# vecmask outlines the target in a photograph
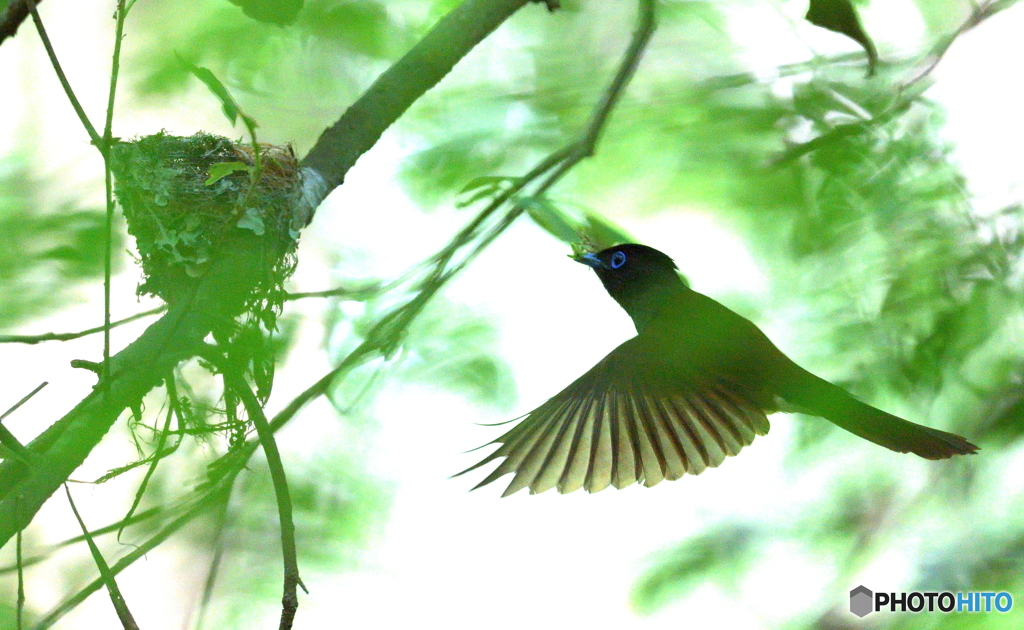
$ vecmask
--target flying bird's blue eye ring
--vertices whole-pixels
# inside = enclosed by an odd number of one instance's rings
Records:
[[[612,269],[619,269],[625,264],[626,260],[626,256],[624,252],[620,251],[617,251],[612,254],[610,261],[610,265]]]

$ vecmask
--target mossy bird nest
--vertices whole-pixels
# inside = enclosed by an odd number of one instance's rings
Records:
[[[283,294],[282,284],[294,269],[297,234],[290,229],[292,213],[300,188],[298,163],[291,148],[260,144],[258,157],[253,146],[203,132],[184,138],[161,133],[114,145],[112,167],[116,182],[115,192],[126,217],[129,232],[135,237],[144,275],[138,293],[155,295],[172,304],[203,276],[220,251],[246,230],[259,237],[263,245],[262,270],[242,309],[250,312],[273,329],[273,311],[279,310]]]

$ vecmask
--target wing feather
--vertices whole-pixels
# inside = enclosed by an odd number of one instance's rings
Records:
[[[537,458],[542,459],[542,463],[534,478],[529,484],[531,494],[541,493],[556,486],[567,466],[574,440],[580,430],[582,422],[581,411],[587,407],[590,401],[590,397],[582,396],[573,400],[573,405],[565,410],[557,422],[558,428],[554,438],[546,453],[539,453]]]
[[[678,479],[686,473],[687,461],[687,455],[675,428],[678,420],[674,418],[673,413],[662,398],[650,398],[646,400],[650,407],[652,414],[658,423],[659,435],[661,439],[665,465],[664,475],[665,479],[674,480]]]
[[[693,395],[688,393],[669,398],[668,401],[676,411],[680,421],[677,433],[682,438],[685,434],[686,440],[683,444],[689,444],[693,451],[690,458],[691,467],[687,470],[690,474],[697,475],[704,471],[710,464],[711,459],[703,438],[697,428],[700,422],[698,409],[688,398]]]
[[[643,465],[643,482],[645,486],[650,487],[655,485],[664,479],[665,460],[655,422],[646,403],[646,397],[643,392],[633,391],[629,399],[633,411],[640,447]]]
[[[603,392],[594,412],[593,425],[593,436],[590,443],[590,455],[584,488],[589,492],[596,492],[606,488],[611,484],[614,472],[615,452],[613,445],[612,430],[613,424],[606,412],[608,400],[608,394]]]
[[[560,409],[572,403],[571,399],[559,400],[555,397],[530,414],[515,427],[493,442],[503,445],[476,465],[459,473],[460,475],[500,457],[506,457],[499,466],[473,489],[486,485],[511,472],[518,472],[526,458],[541,437],[545,434],[545,430],[558,419]]]
[[[742,437],[738,429],[735,425],[734,415],[738,417],[739,413],[735,410],[730,402],[724,400],[717,396],[714,390],[710,388],[702,393],[702,397],[711,411],[712,423],[711,425],[716,434],[716,442],[724,453],[728,456],[736,455],[742,447]]]
[[[544,466],[553,456],[560,438],[564,433],[571,415],[571,409],[578,406],[581,401],[577,398],[567,398],[557,413],[552,414],[550,419],[547,423],[543,433],[524,456],[521,463],[516,468],[516,473],[512,481],[502,496],[507,496],[529,486],[532,493],[538,492],[534,485]]]
[[[595,408],[600,404],[600,395],[585,398],[586,401],[574,420],[575,430],[568,452],[565,465],[557,482],[558,493],[568,493],[583,487],[590,467],[591,457],[591,441],[593,437],[593,427],[595,420]]]
[[[720,464],[769,430],[769,423],[762,407],[725,378],[697,380],[686,372],[648,359],[641,339],[635,338],[623,344],[568,387],[530,413],[514,427],[492,442],[501,446],[462,474],[502,457],[500,464],[473,489],[490,483],[510,473],[515,473],[502,497],[526,488],[536,494],[554,487],[562,494],[583,488],[594,493],[610,486],[621,488],[639,482],[651,487],[664,479],[675,480],[686,474],[695,475]]]
[[[613,476],[613,484],[617,489],[621,489],[638,481],[642,476],[642,461],[635,421],[631,411],[628,398],[616,390],[612,390],[612,415],[610,420],[617,429],[617,439],[615,449],[618,461]]]
[[[762,436],[767,434],[770,428],[770,424],[764,410],[733,391],[733,387],[722,385],[715,390],[723,397],[730,400],[742,413],[740,419],[742,423],[752,431],[753,436],[744,432],[744,436],[749,435],[745,444],[750,444],[755,435]]]

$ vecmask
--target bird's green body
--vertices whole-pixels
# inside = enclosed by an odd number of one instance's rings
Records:
[[[671,258],[647,246],[627,244],[577,258],[594,269],[609,293],[632,318],[639,334],[619,346],[599,363],[497,440],[502,446],[470,470],[500,457],[506,458],[477,488],[513,471],[515,475],[504,495],[529,487],[533,493],[556,487],[563,493],[583,487],[592,492],[613,485],[619,488],[637,481],[649,485],[716,466],[769,430],[766,414],[783,409],[820,416],[861,437],[892,450],[935,460],[975,452],[978,448],[960,436],[915,424],[860,402],[840,388],[804,370],[782,353],[753,323],[710,298],[688,288],[680,279]]]

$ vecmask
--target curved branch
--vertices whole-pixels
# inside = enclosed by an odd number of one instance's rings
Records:
[[[243,304],[249,288],[256,284],[263,243],[256,235],[242,234],[225,248],[208,273],[187,297],[171,306],[163,317],[148,328],[137,340],[111,358],[109,380],[105,380],[72,410],[31,442],[26,448],[38,455],[30,468],[17,460],[6,460],[0,463],[0,548],[17,531],[26,526],[45,501],[78,467],[103,437],[124,409],[136,403],[179,363],[194,356],[213,326],[232,318],[238,306]]]
[[[525,175],[515,180],[515,184],[500,194],[486,207],[443,248],[426,262],[432,266],[416,295],[403,305],[382,317],[366,335],[366,339],[335,367],[291,401],[269,424],[274,432],[284,426],[308,403],[329,391],[336,379],[375,356],[389,354],[395,343],[433,296],[453,277],[463,269],[521,215],[525,208],[519,196],[527,186],[547,175],[532,192],[534,196],[542,194],[558,182],[572,167],[593,154],[603,128],[638,66],[656,26],[656,0],[640,0],[636,30],[616,74],[604,92],[580,138],[552,153]],[[514,205],[488,230],[483,230],[488,220],[510,201]],[[457,251],[475,241],[475,245],[461,261],[449,267]]]
[[[27,446],[41,457],[31,469],[15,459],[0,463],[0,547],[29,523],[42,505],[85,459],[124,409],[137,402],[180,362],[194,356],[215,323],[231,316],[256,280],[252,276],[261,266],[264,244],[253,235],[242,235],[228,245],[187,299],[174,303],[163,317],[152,325],[136,341],[110,359],[110,379],[104,379],[102,396],[97,389]],[[467,0],[439,22],[429,34],[387,72],[321,138],[303,162],[305,180],[303,197],[299,204],[309,217],[331,189],[340,184],[349,168],[414,101],[444,77],[451,68],[480,41],[529,0]]]
[[[279,630],[291,630],[298,605],[297,587],[301,585],[306,590],[299,575],[292,506],[286,475],[281,456],[271,427],[260,403],[242,374],[235,370],[216,348],[208,346],[202,349],[200,356],[211,363],[224,377],[225,394],[229,388],[241,399],[249,418],[256,430],[259,444],[263,447],[271,477],[278,506],[284,574],[281,618]]]
[[[297,587],[301,586],[305,591],[298,568],[292,505],[284,468],[278,447],[272,430],[255,395],[245,381],[238,374],[226,375],[227,379],[240,397],[256,429],[259,441],[263,448],[271,475],[278,507],[284,571],[282,606],[282,613],[279,626],[280,630],[288,630],[292,627],[298,604]]]

